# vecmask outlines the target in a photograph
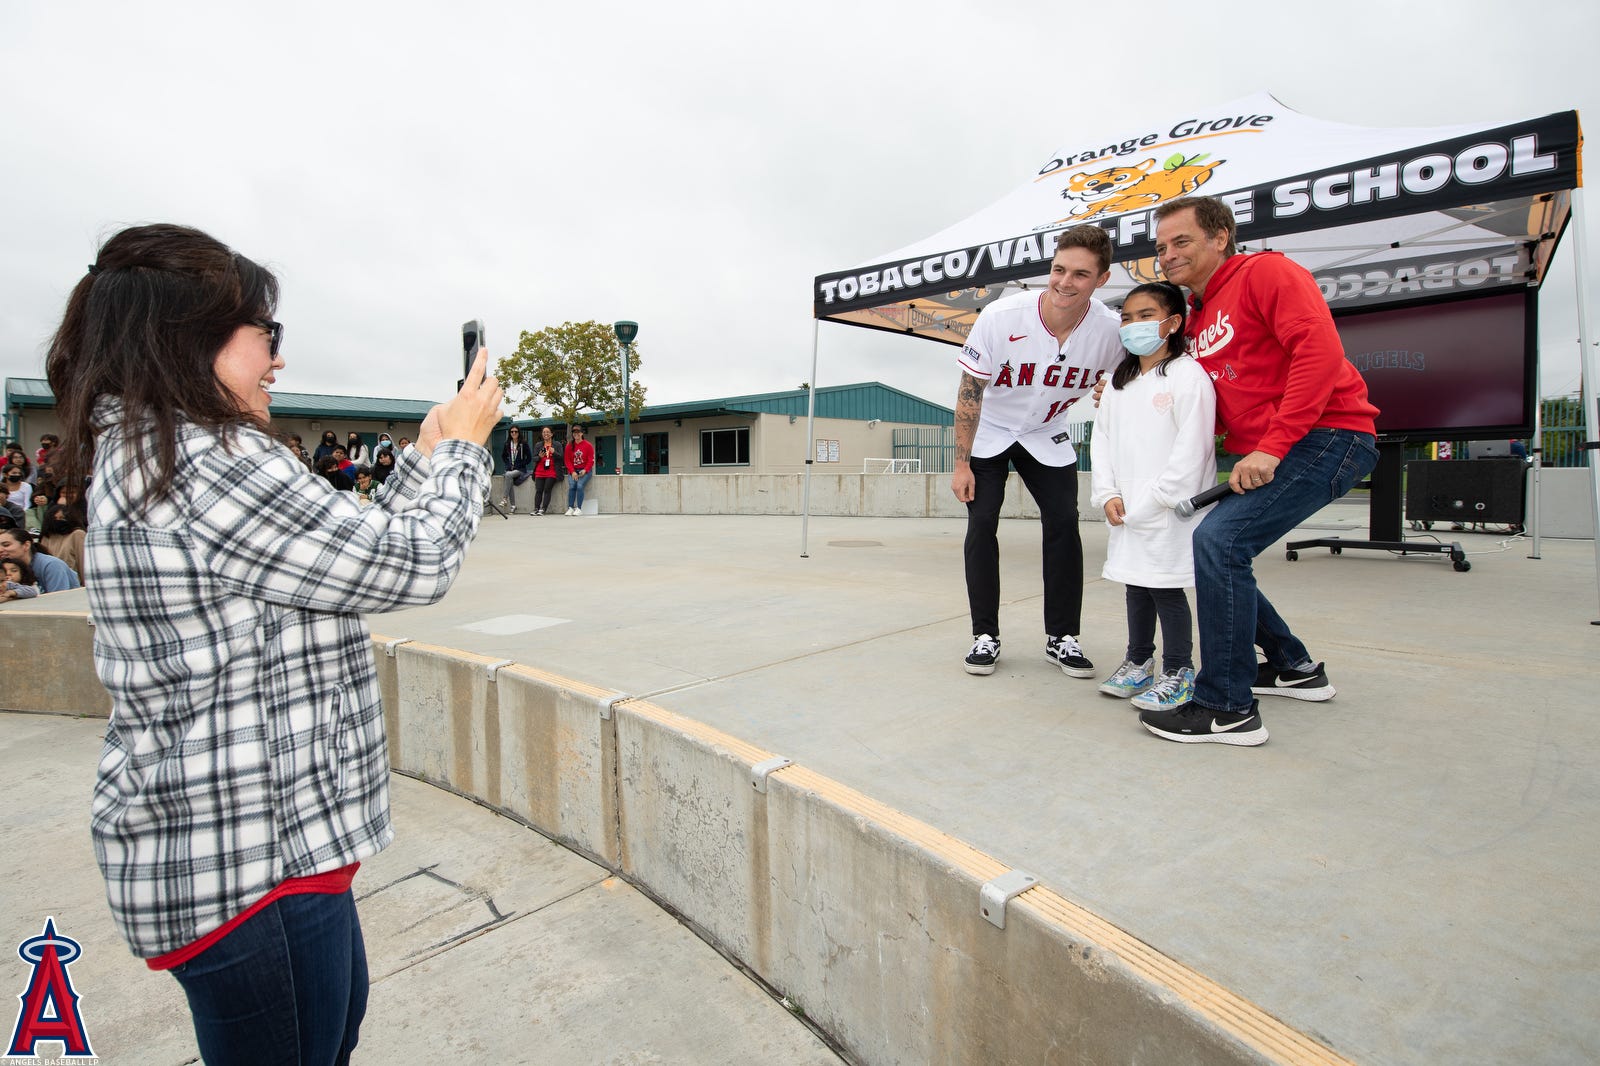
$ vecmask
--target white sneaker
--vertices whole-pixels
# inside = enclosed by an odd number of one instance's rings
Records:
[[[517,510],[517,506],[514,502],[509,504],[509,514],[515,514]]]
[[[567,516],[573,516],[578,513],[576,509],[569,507],[564,514]]]

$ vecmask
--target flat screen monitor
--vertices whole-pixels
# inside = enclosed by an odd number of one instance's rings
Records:
[[[1534,409],[1536,342],[1536,292],[1526,291],[1336,315],[1335,321],[1347,356],[1365,378],[1372,402],[1381,410],[1376,424],[1381,438],[1419,441],[1518,438],[1532,435]]]

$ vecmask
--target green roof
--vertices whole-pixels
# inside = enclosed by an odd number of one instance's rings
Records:
[[[818,417],[866,421],[874,419],[908,424],[953,425],[953,411],[877,381],[816,388],[816,413]],[[272,412],[275,416],[328,417],[375,420],[421,421],[432,407],[433,401],[304,393],[273,392]],[[644,407],[639,421],[734,414],[747,415],[764,413],[806,415],[810,390],[798,389]],[[5,385],[6,408],[53,408],[56,400],[45,378],[6,378]],[[554,425],[555,419],[515,419],[520,426]]]
[[[339,417],[360,420],[421,421],[435,404],[431,401],[305,393],[274,392],[272,396],[272,413],[276,416],[315,417]],[[5,403],[7,408],[53,408],[56,402],[47,380],[40,378],[7,378],[5,384]]]
[[[816,417],[867,421],[875,419],[912,424],[953,425],[953,410],[878,382],[867,382],[845,385],[820,387],[816,391]],[[806,415],[810,396],[809,389],[794,390],[735,396],[681,403],[645,406],[635,421],[708,417],[731,414],[747,415],[764,413]],[[558,419],[515,419],[519,426],[555,425]],[[587,412],[586,418],[599,417],[593,412]]]

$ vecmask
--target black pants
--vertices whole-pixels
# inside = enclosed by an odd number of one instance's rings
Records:
[[[1016,443],[996,457],[970,459],[975,485],[974,500],[967,504],[968,524],[964,547],[965,571],[973,633],[999,636],[998,615],[1000,598],[998,524],[1009,469],[1014,466],[1041,511],[1043,547],[1044,622],[1049,636],[1079,635],[1083,589],[1083,554],[1078,522],[1077,466],[1053,467],[1040,463],[1020,443]]]
[[[556,484],[559,479],[552,477],[535,477],[536,486],[535,511],[542,511],[547,509]]]
[[[1125,593],[1128,622],[1128,646],[1125,659],[1140,664],[1153,657],[1155,646],[1154,641],[1158,616],[1162,638],[1162,673],[1193,667],[1193,639],[1192,616],[1185,590],[1181,588],[1150,588],[1129,584]]]

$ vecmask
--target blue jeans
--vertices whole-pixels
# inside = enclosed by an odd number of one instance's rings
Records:
[[[307,894],[288,896],[265,908],[197,957],[171,970],[188,998],[201,1057],[210,1066],[325,1066],[348,1063],[367,1004],[368,978],[365,950],[353,897],[347,892],[339,895]]]
[[[1211,710],[1246,714],[1253,704],[1251,689],[1258,668],[1254,648],[1258,644],[1272,665],[1284,670],[1310,659],[1306,648],[1259,590],[1253,572],[1253,560],[1316,511],[1344,495],[1376,466],[1377,452],[1373,435],[1344,430],[1313,429],[1284,456],[1268,485],[1247,493],[1227,495],[1210,510],[1193,535],[1201,667],[1196,679],[1194,703]]]
[[[582,509],[584,499],[584,491],[593,473],[592,468],[581,475],[570,476],[567,497],[567,507]]]

